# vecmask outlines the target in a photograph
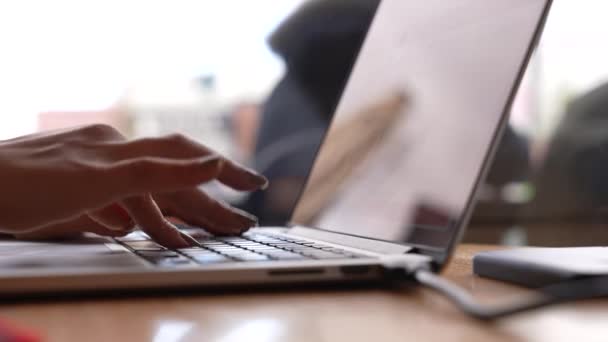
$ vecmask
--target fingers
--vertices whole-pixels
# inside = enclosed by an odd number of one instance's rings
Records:
[[[152,192],[168,192],[186,188],[190,188],[217,178],[222,168],[223,160],[215,155],[186,161],[147,157],[119,162],[98,171],[97,179],[105,179],[97,185],[104,187],[97,192],[109,197],[100,200],[115,201],[124,197]]]
[[[7,141],[18,144],[23,147],[36,146],[46,146],[54,144],[60,141],[64,142],[69,141],[91,142],[92,141],[103,142],[116,141],[124,141],[125,137],[116,129],[111,126],[103,124],[92,124],[83,126],[46,131],[44,132],[27,135],[15,138]]]
[[[30,240],[38,240],[55,239],[75,237],[85,232],[89,232],[104,236],[115,237],[119,237],[128,234],[131,230],[116,230],[110,229],[92,219],[87,215],[82,215],[76,219],[60,223],[45,226],[37,230],[25,233],[14,234],[15,237],[19,239]]]
[[[106,145],[107,152],[112,159],[117,160],[126,160],[135,158],[148,157],[172,159],[182,160],[186,159],[199,158],[215,155],[217,154],[207,147],[191,139],[179,134],[173,134],[168,136],[157,138],[147,138],[123,142],[110,143]],[[223,168],[218,175],[218,180],[225,184],[237,190],[246,191],[251,191],[266,187],[268,183],[267,179],[255,172],[226,159],[222,158],[224,162]]]
[[[217,153],[205,146],[181,134],[172,134],[167,136],[157,137],[149,137],[111,144],[106,145],[106,151],[113,159],[128,159],[143,156],[152,156],[179,159],[185,159],[209,156]]]
[[[222,202],[213,199],[203,192],[195,188],[168,194],[159,194],[154,197],[165,212],[184,221],[189,224],[202,228],[215,235],[237,235],[242,233],[252,227],[257,225],[257,219],[256,217]]]
[[[236,190],[243,191],[252,191],[260,189],[265,190],[268,186],[268,180],[263,176],[251,170],[237,164],[229,160],[225,160],[223,167],[218,176],[218,180],[224,184]]]
[[[117,231],[129,231],[133,230],[135,226],[135,222],[131,218],[124,208],[117,204],[116,203],[109,206],[93,211],[89,212],[88,215],[91,219],[110,230]]]
[[[128,198],[122,201],[122,205],[126,210],[138,226],[150,236],[153,240],[166,247],[171,248],[184,248],[191,247],[191,244],[184,239],[178,229],[172,224],[165,219],[162,213],[150,195],[145,195],[137,196]]]

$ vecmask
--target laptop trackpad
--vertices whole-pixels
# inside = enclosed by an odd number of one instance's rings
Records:
[[[108,239],[100,238],[84,238],[84,239],[67,243],[26,242],[16,241],[0,241],[0,269],[22,269],[75,268],[118,268],[144,266],[145,262]]]

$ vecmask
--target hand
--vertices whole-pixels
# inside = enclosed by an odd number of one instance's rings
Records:
[[[239,234],[257,223],[255,217],[211,198],[196,186],[215,179],[237,190],[251,191],[267,187],[267,181],[264,177],[219,156],[209,149],[181,135],[174,135],[158,138],[147,138],[129,141],[114,128],[104,125],[93,125],[80,128],[31,135],[0,142],[0,232],[8,233],[20,238],[45,238],[87,232],[108,236],[124,236],[137,225],[154,240],[168,247],[179,248],[191,245],[181,235],[176,227],[166,220],[164,215],[174,216],[190,224],[202,227],[215,234]]]

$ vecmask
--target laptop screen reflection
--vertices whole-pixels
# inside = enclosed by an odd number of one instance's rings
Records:
[[[504,119],[505,107],[513,95],[513,87],[521,72],[522,61],[526,59],[538,18],[544,6],[543,2],[515,1],[462,1],[451,5],[439,0],[428,1],[421,7],[415,1],[383,0],[380,4],[343,93],[307,184],[292,217],[292,223],[381,240],[419,244],[443,248],[457,235],[453,231],[466,216],[470,201],[491,146]],[[489,23],[488,13],[501,13]]]

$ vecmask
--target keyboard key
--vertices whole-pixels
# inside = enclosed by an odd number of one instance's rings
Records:
[[[155,264],[158,266],[164,267],[179,266],[186,266],[193,265],[193,263],[190,259],[183,257],[179,257],[181,258],[168,258],[161,260]]]
[[[247,248],[250,250],[258,252],[258,251],[262,253],[274,251],[281,252],[286,252],[284,251],[286,250],[271,246],[263,246],[257,247],[257,246],[253,248]]]
[[[249,239],[252,241],[254,241],[264,243],[276,243],[283,242],[283,241],[278,239],[270,238],[263,237],[263,238],[258,237],[254,237]]]
[[[328,252],[337,253],[343,253],[346,252],[342,249],[333,247],[324,247],[320,249]]]
[[[235,255],[234,258],[240,261],[267,261],[271,259],[268,256],[255,253],[246,253],[248,254]]]
[[[284,247],[285,249],[289,249],[289,250],[301,252],[306,251],[319,251],[319,249],[313,247],[307,246],[296,245],[294,246]]]
[[[212,240],[208,241],[202,240],[203,241],[199,241],[201,245],[206,246],[223,246],[227,244],[225,242]]]
[[[189,249],[185,250],[179,250],[180,252],[188,255],[195,254],[218,254],[218,252],[206,249]]]
[[[242,237],[216,237],[217,240],[230,243],[241,242],[248,242],[249,240]]]
[[[288,252],[281,252],[279,253],[266,253],[266,256],[267,255],[273,259],[280,260],[299,260],[308,259],[306,256],[294,253]]]
[[[177,250],[183,253],[196,252],[201,252],[205,251],[208,252],[213,253],[213,252],[207,249],[199,247],[187,247],[189,248],[185,248],[177,249]]]
[[[190,265],[192,264],[191,260],[185,257],[181,256],[177,255],[179,256],[159,257],[145,257],[146,260],[158,266],[179,266]]]
[[[123,237],[118,237],[115,239],[122,242],[135,241],[146,241],[151,239],[144,233],[140,231],[135,231]]]
[[[314,244],[314,242],[311,242],[307,240],[298,239],[284,238],[286,239],[282,239],[285,241],[298,244]]]
[[[283,241],[279,241],[277,242],[269,242],[265,244],[272,245],[298,245],[290,242]]]
[[[232,252],[245,251],[244,249],[236,247],[213,247],[208,249],[220,253],[228,253]]]
[[[308,246],[321,249],[322,248],[327,248],[329,247],[326,245],[317,243],[307,242],[308,243],[303,243],[300,245]],[[333,248],[331,247],[330,247],[329,248]]]
[[[250,241],[246,242],[242,242],[232,243],[232,245],[242,247],[258,247],[267,246],[265,245],[257,242],[253,242]]]
[[[222,254],[229,256],[235,256],[251,254],[258,254],[256,253],[251,251],[239,249],[240,250],[227,251],[223,251]]]
[[[146,240],[148,241],[131,241],[125,242],[126,245],[134,250],[139,251],[156,251],[165,250],[165,248],[151,240]]]
[[[204,264],[211,264],[228,262],[232,261],[231,259],[225,256],[217,254],[193,254],[195,255],[190,255],[197,263]]]
[[[145,258],[158,258],[175,257],[179,257],[180,255],[176,252],[174,251],[164,250],[162,251],[143,251],[137,252],[137,254]]]
[[[234,245],[223,243],[225,244],[217,244],[206,246],[204,247],[213,248],[239,248],[239,247]]]

